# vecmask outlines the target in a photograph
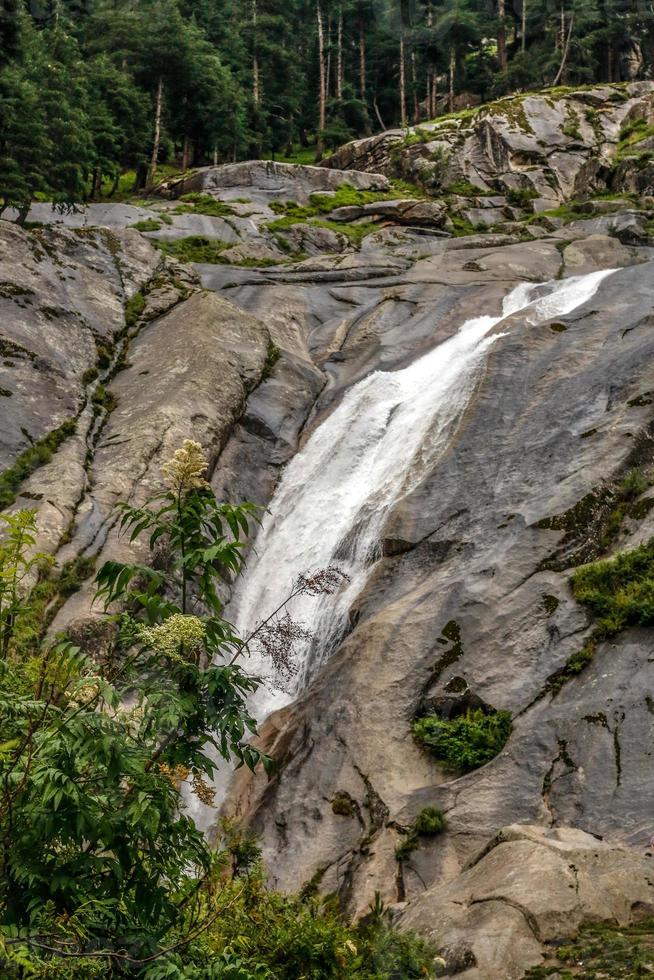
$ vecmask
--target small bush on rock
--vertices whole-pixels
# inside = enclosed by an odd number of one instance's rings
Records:
[[[414,825],[415,829],[420,836],[434,836],[442,832],[446,827],[446,820],[442,811],[433,807],[425,807],[420,812],[416,818]]]
[[[447,768],[466,772],[476,769],[492,759],[501,751],[509,737],[512,729],[511,714],[507,711],[495,711],[488,713],[479,708],[450,719],[442,718],[435,714],[426,715],[415,720],[413,726],[413,732],[418,743],[435,757],[443,762]]]
[[[413,851],[417,850],[421,845],[421,837],[433,837],[443,832],[447,825],[445,817],[441,810],[431,807],[425,807],[420,811],[412,825],[402,831],[403,836],[395,850],[396,859],[401,862],[407,859]]]

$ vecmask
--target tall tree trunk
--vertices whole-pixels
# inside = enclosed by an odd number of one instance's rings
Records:
[[[147,178],[147,185],[153,185],[157,168],[160,147],[161,135],[161,118],[163,95],[163,79],[161,75],[158,80],[155,102],[154,133],[152,153]]]
[[[327,17],[326,42],[326,57],[325,74],[326,96],[327,100],[329,98],[331,83],[332,42],[332,20],[331,15]]]
[[[449,67],[449,111],[454,112],[454,94],[455,72],[456,60],[454,48],[452,46],[450,50]]]
[[[559,69],[555,78],[551,84],[556,87],[562,79],[565,79],[565,74],[574,24],[574,11],[571,12],[569,25],[566,38],[565,31],[565,14],[562,7],[562,30],[564,39],[563,46],[562,57]]]
[[[405,39],[403,26],[400,27],[400,65],[399,84],[400,106],[400,121],[403,128],[407,127],[406,94],[405,50]]]
[[[91,193],[91,198],[94,199],[100,196],[102,177],[102,173],[100,167],[96,167],[93,169]]]
[[[188,168],[190,163],[191,155],[191,142],[188,136],[189,135],[185,135],[183,140],[182,159],[182,171],[185,172]]]
[[[522,0],[521,13],[521,50],[524,55],[526,48],[526,34],[527,12],[527,0]]]
[[[359,22],[359,77],[360,95],[361,99],[365,104],[367,101],[367,85],[366,54],[366,44],[365,25],[362,17]]]
[[[325,42],[322,10],[320,0],[317,0],[316,8],[318,35],[319,77],[319,135],[317,141],[317,147],[318,155],[321,156],[324,148],[322,134],[326,125],[326,85]]]
[[[505,4],[505,0],[497,0],[498,23],[497,28],[497,41],[498,59],[500,71],[506,72],[508,66],[506,37],[506,28],[505,19],[506,15]]]
[[[373,106],[382,131],[386,130],[386,127],[381,115],[377,101],[376,96],[373,100]]]
[[[563,50],[564,47],[566,31],[565,26],[565,10],[562,2],[559,14],[559,25],[556,37],[555,50]]]
[[[420,122],[420,108],[418,96],[418,87],[417,78],[416,59],[415,52],[411,51],[412,86],[413,94],[413,109],[414,123],[417,124]]]
[[[427,79],[427,110],[429,119],[435,118],[436,114],[436,65],[430,60]],[[427,12],[427,26],[430,31],[433,27],[433,8],[430,0]]]
[[[432,67],[430,75],[429,86],[430,91],[429,94],[429,115],[430,119],[436,118],[437,112],[437,71]]]
[[[253,101],[256,107],[260,102],[260,70],[258,57],[257,40],[257,21],[258,15],[257,0],[252,0],[252,17],[253,39],[252,66],[253,96]]]
[[[336,98],[341,102],[343,94],[343,82],[344,78],[343,65],[343,14],[342,9],[339,5],[337,27],[337,64],[336,87]]]
[[[613,51],[612,46],[610,40],[607,44],[607,82],[609,83],[613,82]]]

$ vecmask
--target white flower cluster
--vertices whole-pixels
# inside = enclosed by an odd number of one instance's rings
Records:
[[[180,449],[176,450],[174,457],[162,466],[162,470],[165,480],[172,489],[180,492],[209,486],[202,476],[208,467],[208,461],[201,444],[187,438]]]
[[[184,651],[184,660],[197,657],[204,647],[206,632],[205,624],[200,618],[190,615],[174,614],[162,623],[153,627],[142,628],[141,638],[149,647],[171,659],[180,661],[180,650]]]

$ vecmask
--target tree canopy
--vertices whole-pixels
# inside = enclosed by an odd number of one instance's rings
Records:
[[[117,192],[121,175],[130,171],[134,191],[153,181],[157,167],[170,165],[178,168],[250,158],[295,159],[306,162],[346,140],[394,125],[407,125],[513,91],[552,85],[614,82],[649,77],[654,59],[654,15],[650,6],[631,0],[95,0],[82,6],[69,0],[29,5],[15,0],[4,5],[0,21],[0,210],[12,205],[25,213],[35,194],[65,204]]]

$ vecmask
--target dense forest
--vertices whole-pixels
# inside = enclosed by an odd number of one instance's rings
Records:
[[[180,167],[260,157],[309,162],[348,139],[396,125],[410,125],[443,112],[509,92],[555,84],[576,84],[649,77],[654,53],[654,9],[641,0],[284,0],[31,0],[9,0],[0,12],[0,39],[3,55],[0,72],[0,210],[12,205],[24,210],[38,193],[63,204],[117,193],[121,175],[129,173],[130,190],[152,183],[159,165]]]

